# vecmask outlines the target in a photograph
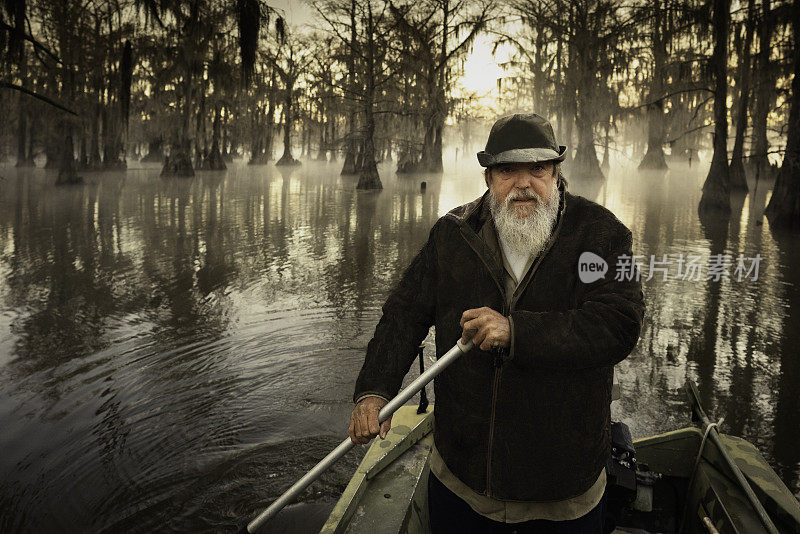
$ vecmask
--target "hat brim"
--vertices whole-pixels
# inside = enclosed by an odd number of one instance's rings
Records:
[[[562,162],[566,157],[566,146],[560,144],[558,152],[548,148],[525,148],[508,150],[495,155],[490,154],[484,151],[477,153],[478,160],[481,166],[488,167],[504,163],[524,163],[546,161],[553,161]]]

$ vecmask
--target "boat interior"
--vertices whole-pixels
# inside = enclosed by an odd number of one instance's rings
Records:
[[[654,534],[659,533],[727,533],[758,534],[763,532],[800,533],[800,503],[752,444],[738,437],[717,433],[716,426],[708,421],[698,404],[697,409],[699,426],[691,426],[633,441],[625,424],[612,423],[612,456],[608,465],[606,533]],[[416,406],[402,406],[393,417],[393,427],[384,440],[375,439],[321,530],[323,534],[346,533],[380,534],[385,533],[429,534],[427,503],[428,458],[432,447],[434,419],[432,406],[422,411]]]

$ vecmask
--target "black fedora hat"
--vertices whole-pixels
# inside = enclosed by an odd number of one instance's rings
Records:
[[[559,162],[565,160],[567,147],[556,143],[552,126],[545,118],[535,113],[518,113],[499,118],[493,125],[484,151],[478,152],[477,156],[481,166],[488,167],[504,163],[514,163],[546,161],[555,161]]]

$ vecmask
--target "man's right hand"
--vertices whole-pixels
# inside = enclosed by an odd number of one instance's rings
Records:
[[[385,399],[375,396],[371,396],[363,399],[356,405],[352,413],[349,428],[350,437],[354,444],[362,445],[367,443],[379,433],[382,440],[391,428],[391,417],[379,425],[378,420],[378,415],[381,409],[388,403]]]

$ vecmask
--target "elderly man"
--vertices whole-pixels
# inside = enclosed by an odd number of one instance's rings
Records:
[[[460,339],[474,341],[476,348],[443,371],[435,381],[435,444],[430,458],[429,509],[432,532],[602,532],[606,481],[605,465],[610,455],[610,408],[613,367],[633,350],[640,333],[645,307],[637,270],[631,261],[632,233],[605,207],[568,192],[559,168],[567,147],[557,145],[550,123],[537,114],[516,114],[500,118],[493,126],[485,150],[477,154],[488,190],[481,198],[452,210],[436,222],[425,244],[387,300],[356,383],[350,429],[351,440],[362,444],[389,431],[391,420],[379,426],[376,414],[397,391],[431,325],[435,325],[437,358]]]

